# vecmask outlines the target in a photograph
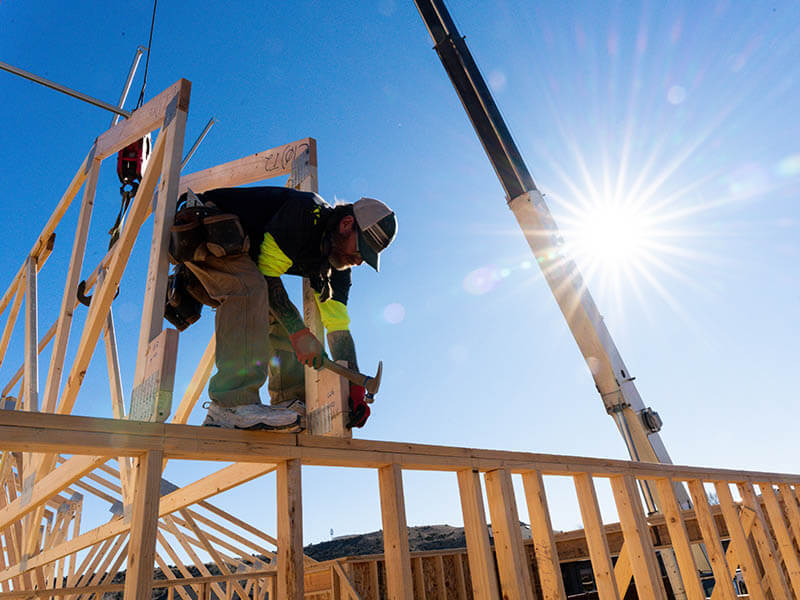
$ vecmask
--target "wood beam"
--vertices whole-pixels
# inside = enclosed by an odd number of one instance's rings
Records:
[[[36,256],[29,256],[26,262],[25,281],[25,295],[26,301],[24,347],[24,378],[23,382],[24,394],[23,409],[35,413],[39,411],[39,400],[38,347],[37,261]],[[26,517],[23,527],[24,547],[24,555],[32,555],[40,537],[41,511],[37,511],[34,515]],[[24,468],[20,475],[23,480],[25,492],[32,488],[37,475],[30,468],[37,454],[26,454],[22,456]]]
[[[274,464],[235,464],[224,468],[219,471],[181,488],[163,497],[159,505],[159,516],[163,516],[217,494],[276,469]],[[75,534],[71,539],[30,559],[25,563],[17,563],[0,572],[0,581],[23,573],[32,568],[38,567],[93,545],[130,529],[130,522],[117,519],[79,535]]]
[[[2,365],[18,316],[19,311],[21,307],[25,292],[24,279],[25,266],[23,266],[23,275],[16,290],[16,294],[3,330],[2,336],[0,338],[0,365]]]
[[[95,158],[101,160],[108,157],[141,138],[162,125],[166,113],[171,110],[188,110],[191,82],[181,79],[138,109],[134,113],[130,118],[121,121],[98,137],[96,141]]]
[[[191,189],[198,194],[215,188],[239,186],[289,174],[293,161],[315,143],[312,137],[299,140],[200,171],[185,175],[181,177],[179,194]],[[315,152],[311,158],[313,167],[317,166]]]
[[[594,485],[591,474],[585,473],[573,476],[580,510],[582,516],[587,543],[589,550],[595,582],[600,600],[620,600],[620,595],[613,572],[613,567]]]
[[[627,591],[633,578],[633,571],[627,548],[624,541],[618,555],[616,563],[614,565],[614,576],[618,590],[623,597]]]
[[[157,533],[157,541],[167,553],[184,578],[189,579],[193,577],[191,573],[182,561],[180,557],[170,544],[160,529]],[[169,520],[169,523],[165,517],[162,522],[162,528],[166,531],[173,533],[176,528],[173,522]],[[199,586],[191,586],[197,595],[200,590]]]
[[[664,516],[668,531],[688,600],[705,600],[705,592],[702,586],[694,560],[685,524],[675,496],[673,482],[668,479],[658,479],[654,482],[657,489],[661,503],[660,509]]]
[[[107,457],[97,456],[73,456],[62,465],[51,472],[36,484],[25,497],[21,496],[0,510],[0,531],[11,523],[46,503],[49,498],[63,490],[109,459]]]
[[[149,262],[139,339],[134,385],[134,389],[144,383],[146,357],[149,344],[156,339],[163,329],[164,313],[164,300],[166,296],[169,267],[168,253],[170,229],[174,222],[178,193],[181,163],[188,106],[188,89],[183,106],[176,109],[168,109],[163,129],[159,137],[166,137],[161,182],[154,211],[153,231],[149,257]],[[158,414],[154,415],[154,419],[162,422],[167,419],[171,411],[172,386],[170,384],[168,405],[157,407]],[[169,110],[176,110],[172,115]]]
[[[402,471],[399,465],[393,464],[382,467],[378,470],[381,512],[384,537],[384,547],[387,593],[389,600],[413,600],[413,588],[410,556],[402,476]]]
[[[68,186],[64,194],[55,208],[42,231],[39,235],[28,255],[40,256],[46,251],[56,227],[67,210],[83,184],[87,175],[94,151],[94,146],[84,160]],[[10,285],[0,300],[0,315],[4,311],[21,280],[23,276],[24,264],[13,279]],[[40,260],[39,269],[43,266],[44,260]]]
[[[250,552],[255,552],[263,555],[267,557],[274,557],[275,553],[267,548],[256,543],[251,539],[240,535],[209,518],[205,517],[197,512],[186,509],[193,518],[199,523],[211,528],[234,541],[242,545],[239,551],[245,553],[245,547]],[[209,532],[208,537],[213,538]],[[262,532],[262,536],[267,535]]]
[[[104,561],[98,567],[91,570],[92,576],[86,585],[99,585],[106,580],[110,581],[117,572],[122,561],[126,558],[128,553],[127,534],[122,534],[117,539],[109,551]],[[112,561],[115,561],[108,572],[109,566],[112,565]]]
[[[464,525],[473,594],[476,600],[499,600],[499,591],[497,579],[495,572],[495,562],[490,544],[479,472],[475,470],[462,470],[457,473]],[[421,561],[419,567],[421,573],[422,566]]]
[[[207,540],[233,553],[233,556],[239,556],[233,562],[241,562],[241,557],[247,556],[248,560],[252,560],[261,563],[266,568],[270,563],[263,561],[247,551],[248,543],[244,547],[236,546],[207,531],[203,531],[203,535]],[[183,509],[180,513],[188,513],[196,523],[200,523],[214,527],[214,523],[208,519],[203,519],[195,512],[188,509]],[[189,528],[189,523],[174,513],[170,516],[175,523],[185,528]],[[274,553],[269,552],[266,556],[272,556]]]
[[[698,477],[713,480],[785,483],[800,484],[800,475],[792,474],[706,468],[605,459],[364,440],[343,440],[319,436],[302,436],[281,433],[205,428],[194,426],[124,421],[67,415],[37,414],[0,410],[0,449],[16,451],[61,451],[68,446],[73,454],[137,455],[151,449],[162,449],[166,457],[195,460],[265,462],[301,457],[306,465],[375,467],[397,462],[405,469],[451,471],[475,468],[484,471],[504,466],[515,474],[538,469],[544,475],[570,475],[591,472],[597,476],[608,476],[630,474],[642,479],[669,478],[685,480]]]
[[[189,511],[184,509],[179,512],[182,516],[190,530],[194,533],[199,543],[206,551],[215,563],[222,574],[228,574],[229,571],[224,558],[215,548],[207,536],[196,523]],[[247,598],[248,595],[237,581],[232,581],[228,583],[228,588],[232,587],[234,591],[238,594],[240,598]]]
[[[98,571],[100,563],[105,564],[112,560],[121,543],[121,535],[115,540],[109,539],[104,542],[92,561],[84,570],[81,579],[82,585],[91,585]]]
[[[730,569],[726,559],[715,523],[709,507],[708,499],[702,481],[695,479],[687,481],[698,522],[704,539],[706,550],[716,583],[714,587],[714,594],[725,600],[735,600],[736,596],[731,581]]]
[[[75,568],[67,580],[66,587],[73,587],[79,583],[88,569],[89,565],[95,558],[98,554],[104,552],[106,548],[110,545],[111,540],[105,540],[101,543],[96,545],[89,549],[80,565]]]
[[[448,600],[443,556],[440,554],[433,558],[435,562],[436,581],[437,589],[439,593],[439,600]],[[379,589],[377,585],[375,589]]]
[[[731,543],[736,558],[735,562],[729,562],[729,567],[734,568],[738,565],[747,586],[749,595],[755,600],[764,600],[766,595],[761,583],[761,575],[747,537],[740,521],[740,514],[734,502],[728,482],[716,482],[714,485],[731,539]]]
[[[301,465],[299,460],[293,459],[279,463],[277,467],[277,510],[278,552],[278,598],[285,600],[303,600],[304,592],[302,518]]]
[[[26,302],[24,347],[25,357],[24,365],[25,409],[31,412],[39,412],[38,339],[37,261],[36,256],[29,256],[26,262],[25,289]]]
[[[752,535],[768,580],[770,590],[774,598],[792,598],[787,585],[777,552],[759,502],[756,497],[752,484],[748,483],[738,483],[737,487],[742,498],[743,505],[752,510],[755,514],[752,531]]]
[[[796,551],[782,510],[774,489],[770,483],[761,483],[760,487],[761,493],[777,543],[779,551],[785,565],[795,597],[800,598],[800,560]]]
[[[112,308],[110,306],[103,331],[104,344],[106,352],[106,360],[112,406],[112,413],[115,419],[126,419],[125,399],[118,353],[115,327]],[[123,505],[128,506],[132,503],[131,494],[131,463],[129,457],[121,456],[116,458],[120,467],[119,476]],[[105,275],[105,271],[101,271],[98,281],[101,286]]]
[[[121,279],[140,229],[150,209],[150,205],[161,170],[161,165],[165,151],[165,136],[159,136],[154,146],[149,163],[129,210],[128,217],[119,239],[112,250],[113,254],[103,283],[95,292],[86,319],[74,362],[70,371],[59,402],[57,412],[61,414],[67,414],[71,412],[106,316]]]
[[[155,560],[158,567],[159,567],[167,580],[174,581],[178,579],[160,553],[156,552]],[[175,586],[170,590],[176,589],[182,600],[192,600],[191,596],[188,593],[183,585]],[[171,594],[168,593],[168,599],[173,600],[174,596],[174,592]]]
[[[565,593],[557,550],[552,527],[543,478],[541,472],[536,471],[523,474],[522,478],[534,547],[534,553],[542,589],[544,600],[565,600]]]
[[[194,408],[208,381],[212,371],[214,364],[216,346],[213,334],[210,340],[187,387],[179,406],[175,409],[173,417],[171,421],[174,424],[185,424]]]
[[[800,508],[798,508],[798,499],[795,494],[795,490],[792,489],[791,486],[785,483],[779,483],[778,487],[790,525],[792,533],[794,538],[794,542],[800,547]]]
[[[498,469],[485,473],[486,492],[490,515],[503,599],[516,600],[533,600],[533,593],[531,579],[529,574],[527,557],[522,541],[519,516],[510,472],[505,469]]]
[[[128,551],[127,570],[124,593],[126,600],[150,600],[152,595],[152,575],[154,567],[154,561],[161,476],[162,452],[154,450],[139,458],[136,468],[136,491],[131,522],[131,535]]]
[[[42,406],[42,412],[53,412],[57,404],[57,399],[62,379],[63,368],[76,301],[75,296],[83,264],[101,163],[97,158],[88,162],[89,171],[74,237],[70,261],[66,274],[63,296],[58,318],[55,324],[55,337],[46,380]]]
[[[666,594],[661,577],[652,542],[649,536],[650,532],[643,513],[636,482],[632,476],[617,476],[610,479],[611,486],[624,536],[628,558],[632,569],[638,595],[655,600],[666,600]],[[620,587],[620,593],[624,592]]]
[[[98,267],[86,278],[86,288],[87,292],[93,287],[96,282],[100,272],[105,270],[106,265],[114,254],[109,250],[100,262]],[[40,354],[56,334],[58,325],[58,317],[51,325],[46,334],[40,339],[38,349]],[[7,395],[12,388],[22,377],[24,365],[22,365],[13,376],[3,389],[2,395]],[[51,254],[48,250],[49,246],[46,246],[39,259],[39,267],[40,271],[44,260]],[[80,304],[77,297],[71,294],[73,302],[72,311]],[[51,365],[53,355],[51,353]]]

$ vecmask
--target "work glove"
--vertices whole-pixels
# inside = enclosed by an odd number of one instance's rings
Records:
[[[350,383],[350,396],[349,400],[350,410],[350,419],[346,426],[349,428],[356,427],[358,428],[363,427],[370,415],[370,408],[365,399],[366,390],[364,386]]]
[[[322,365],[323,347],[319,341],[310,331],[307,327],[289,336],[290,341],[299,362],[307,366],[318,370]]]

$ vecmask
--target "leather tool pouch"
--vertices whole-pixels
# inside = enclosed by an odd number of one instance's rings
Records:
[[[184,330],[200,318],[202,310],[202,303],[192,296],[186,288],[186,274],[188,270],[184,265],[178,265],[173,273],[169,276],[165,308],[165,318],[180,331]]]
[[[206,246],[209,252],[219,258],[238,255],[245,253],[249,250],[249,240],[244,231],[238,217],[233,214],[228,213],[207,216],[202,219],[206,237]]]
[[[211,297],[195,274],[187,266],[181,265],[179,267],[182,273],[182,285],[186,292],[201,304],[214,308],[218,307],[220,303]]]
[[[217,209],[207,205],[182,208],[176,215],[175,222],[170,231],[170,242],[169,255],[171,263],[178,264],[189,261],[202,261],[208,252],[219,258],[243,254],[249,250],[249,241],[237,216],[229,213],[223,213]]]
[[[205,241],[205,232],[202,224],[200,211],[203,209],[190,208],[180,211],[176,216],[175,225],[171,226],[169,254],[170,260],[173,264],[178,264],[195,259],[195,253]]]
[[[214,307],[219,306],[219,302],[210,297],[198,278],[184,265],[177,265],[169,277],[165,309],[165,318],[181,332],[200,318],[203,305]]]

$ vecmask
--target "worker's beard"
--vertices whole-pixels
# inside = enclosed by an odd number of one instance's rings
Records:
[[[331,236],[331,248],[328,260],[331,266],[336,270],[346,270],[351,266],[347,261],[347,254],[342,249],[347,237],[342,235],[337,232],[333,232]]]
[[[350,266],[345,264],[341,259],[337,257],[332,253],[329,257],[329,262],[332,267],[336,270],[343,271],[341,270],[346,270]]]

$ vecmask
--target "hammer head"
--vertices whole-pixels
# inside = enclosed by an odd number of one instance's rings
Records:
[[[378,391],[381,383],[382,373],[382,361],[379,361],[377,371],[375,376],[370,378],[366,381],[364,386],[366,390],[370,395],[374,396]]]

